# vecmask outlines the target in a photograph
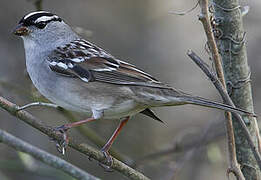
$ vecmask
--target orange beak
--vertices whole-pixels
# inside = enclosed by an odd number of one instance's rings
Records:
[[[22,24],[18,24],[16,28],[13,30],[13,34],[14,34],[18,36],[24,36],[29,34],[29,29],[25,26]]]

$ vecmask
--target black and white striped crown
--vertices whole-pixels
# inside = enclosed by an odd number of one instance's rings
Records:
[[[45,11],[35,11],[37,12],[32,12],[24,16],[19,22],[19,23],[24,25],[26,26],[35,25],[39,23],[47,23],[53,21],[62,21],[62,19],[56,15],[52,13]]]

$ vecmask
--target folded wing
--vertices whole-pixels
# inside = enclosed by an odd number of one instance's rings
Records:
[[[82,39],[78,39],[64,46],[58,48],[50,54],[49,59],[48,59],[50,68],[55,72],[61,75],[73,78],[79,78],[85,82],[90,82],[97,81],[114,84],[123,85],[143,86],[161,88],[171,89],[172,88],[160,82],[156,79],[150,75],[130,64],[115,58],[111,55],[97,46],[93,44]]]

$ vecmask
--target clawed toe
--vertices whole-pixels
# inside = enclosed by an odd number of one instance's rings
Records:
[[[23,106],[17,108],[16,110],[17,112],[22,110],[36,106],[42,106],[49,107],[58,108],[59,106],[54,104],[41,102],[32,102],[34,103],[30,103]]]
[[[105,169],[106,170],[104,171],[111,172],[113,171],[111,167],[112,167],[113,163],[113,160],[111,156],[108,152],[108,151],[101,150],[101,151],[104,155],[104,161],[99,163],[99,165]]]
[[[64,142],[60,143],[62,142],[58,142],[57,141],[56,146],[57,151],[63,155],[65,155],[66,150],[67,146],[68,145]]]
[[[69,130],[63,125],[64,126],[60,126],[53,129],[54,130],[56,134],[61,135],[62,135],[62,138],[59,140],[55,140],[56,142],[56,147],[57,151],[61,153],[63,155],[65,155],[66,149],[68,145],[69,141],[66,131]]]
[[[25,106],[18,107],[16,108],[16,112],[18,112],[26,109],[27,108],[26,104]]]

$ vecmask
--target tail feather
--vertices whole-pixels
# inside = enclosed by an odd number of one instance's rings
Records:
[[[153,119],[158,121],[162,123],[164,123],[151,109],[147,108],[146,109],[140,112],[141,113],[152,118]]]
[[[207,107],[219,109],[235,113],[238,113],[242,115],[249,115],[255,117],[257,117],[258,116],[253,113],[239,108],[233,107],[232,106],[220,103],[211,101],[200,97],[186,96],[180,98],[184,100],[184,102],[185,102],[189,104],[193,104]]]

